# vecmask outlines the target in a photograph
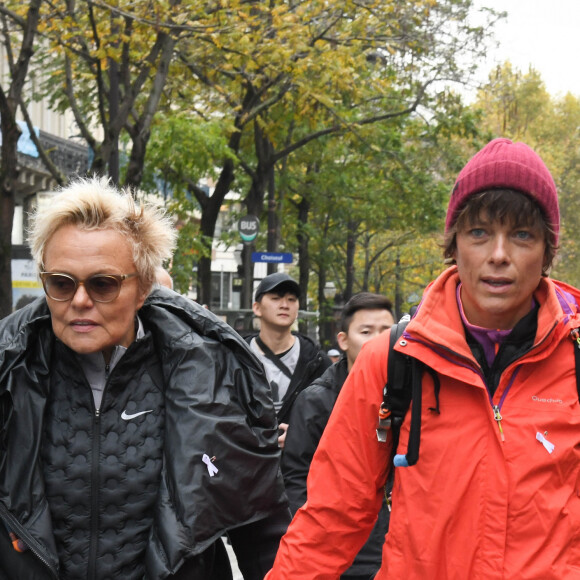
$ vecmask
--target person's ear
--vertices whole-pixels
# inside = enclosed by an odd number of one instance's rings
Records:
[[[261,306],[259,302],[254,302],[252,306],[252,309],[255,316],[260,317],[261,315]]]
[[[137,282],[139,286],[137,299],[136,310],[139,310],[143,305],[146,299],[150,293],[152,289],[151,287],[147,288],[143,287],[140,280]]]
[[[348,348],[348,335],[345,331],[340,331],[337,335],[337,342],[340,349],[344,352],[346,352]]]

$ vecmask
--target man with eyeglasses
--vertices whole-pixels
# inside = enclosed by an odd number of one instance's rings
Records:
[[[145,204],[137,205],[129,192],[117,192],[106,180],[93,179],[74,182],[32,219],[30,245],[46,295],[0,322],[0,580],[92,578],[96,580],[187,579],[227,580],[232,574],[221,537],[228,534],[245,579],[261,580],[274,558],[279,541],[290,519],[280,472],[275,412],[261,366],[243,340],[233,330],[207,310],[158,284],[162,263],[171,257],[177,235],[170,220],[159,209]]]

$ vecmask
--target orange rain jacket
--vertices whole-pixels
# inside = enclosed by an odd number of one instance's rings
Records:
[[[383,563],[376,579],[464,580],[517,579],[558,580],[580,579],[580,415],[571,329],[580,326],[576,304],[580,304],[580,291],[543,278],[534,296],[539,304],[538,327],[533,347],[503,371],[492,404],[500,406],[504,438],[503,442],[482,373],[467,343],[456,302],[457,270],[452,266],[428,288],[415,318],[408,325],[406,339],[395,348],[426,362],[440,378],[440,415],[429,409],[436,406],[432,377],[424,372],[420,458],[414,467],[396,467],[390,528],[383,548]],[[335,579],[347,568],[370,532],[381,504],[390,455],[390,439],[379,444],[375,430],[387,374],[388,332],[365,344],[343,388],[313,460],[308,481],[308,501],[296,515],[280,545],[273,570],[266,576],[267,580],[312,580]],[[406,453],[410,417],[409,412],[402,426],[398,453]]]

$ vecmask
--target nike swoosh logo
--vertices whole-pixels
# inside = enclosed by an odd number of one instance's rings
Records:
[[[121,417],[124,420],[130,420],[145,414],[153,412],[153,410],[145,410],[147,411],[138,412],[133,414],[129,414],[125,411],[122,412]]]

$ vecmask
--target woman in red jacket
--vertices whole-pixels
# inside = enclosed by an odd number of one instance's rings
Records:
[[[473,157],[458,176],[447,213],[445,254],[451,264],[425,291],[420,307],[395,348],[425,363],[434,373],[424,373],[421,412],[421,454],[415,466],[395,468],[390,527],[383,548],[383,564],[375,579],[563,579],[580,578],[580,411],[575,374],[573,330],[580,326],[580,291],[547,278],[558,244],[559,212],[555,183],[541,159],[527,145],[497,138]],[[390,466],[391,437],[380,443],[375,430],[387,375],[388,332],[365,344],[342,390],[312,463],[308,483],[308,502],[297,514],[283,539],[269,580],[339,578],[364,542],[376,518]],[[407,450],[410,416],[408,412],[401,429],[397,454]]]

